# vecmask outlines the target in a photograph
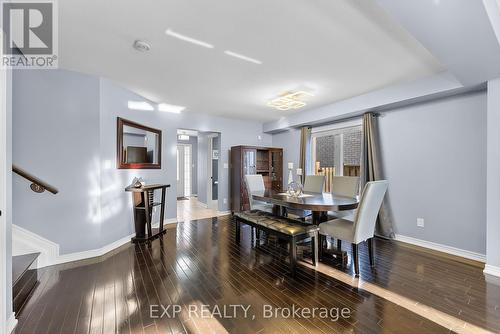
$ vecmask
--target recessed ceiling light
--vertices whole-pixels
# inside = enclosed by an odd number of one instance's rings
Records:
[[[200,40],[195,39],[190,37],[173,31],[174,30],[168,29],[164,32],[168,35],[175,38],[194,44],[208,48],[214,48],[214,46],[210,44]]]
[[[307,104],[303,100],[310,96],[314,96],[313,94],[305,91],[297,91],[295,92],[286,92],[282,94],[278,97],[268,102],[268,105],[282,111],[293,109],[298,109],[303,107]]]
[[[158,105],[158,110],[164,112],[174,113],[178,114],[182,112],[186,107],[182,106],[173,105],[164,103],[162,103]]]
[[[152,105],[146,102],[142,101],[128,101],[128,108],[134,110],[140,110],[153,111],[154,109]]]
[[[227,50],[223,52],[227,55],[234,57],[250,62],[257,64],[262,64],[262,62],[261,61],[244,55],[240,54]]]
[[[151,48],[150,44],[144,41],[140,40],[136,40],[133,45],[134,49],[141,52],[146,52],[150,50]]]

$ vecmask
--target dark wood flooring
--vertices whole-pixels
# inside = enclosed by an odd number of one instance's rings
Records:
[[[242,227],[242,243],[238,247],[234,241],[234,228],[229,216],[177,224],[177,229],[168,230],[162,239],[153,241],[150,246],[126,245],[103,257],[40,269],[40,284],[20,315],[15,333],[275,333],[448,333],[450,329],[366,290],[336,279],[305,264],[300,265],[296,278],[289,277],[285,251],[273,245],[252,247],[249,228]],[[362,280],[380,289],[427,306],[484,330],[500,333],[500,287],[485,281],[481,268],[406,247],[394,242],[376,240],[376,269],[370,269],[365,247],[361,247],[360,259]],[[303,307],[348,308],[352,316],[336,321],[318,318],[277,318],[263,319],[261,310],[266,303],[275,307]],[[190,317],[187,311],[189,307],[205,305],[220,306],[233,304],[250,305],[255,318],[244,318],[241,312],[236,319]],[[150,318],[150,305],[182,304],[183,312],[175,318]],[[341,275],[353,274],[350,264]]]

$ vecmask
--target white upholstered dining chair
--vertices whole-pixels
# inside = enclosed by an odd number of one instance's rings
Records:
[[[325,180],[325,176],[321,175],[306,175],[303,187],[303,192],[316,193],[322,193],[324,188]],[[304,219],[312,214],[310,210],[291,209],[287,209],[287,215],[292,218],[304,220]]]
[[[359,190],[360,177],[340,176],[334,176],[332,179],[331,193],[335,196],[340,196],[353,198],[358,196]],[[328,212],[329,219],[345,218],[350,220],[354,219],[355,210],[345,210],[347,211]]]
[[[354,221],[343,219],[335,219],[320,224],[320,240],[326,236],[330,236],[338,239],[347,241],[352,244],[352,255],[356,277],[359,276],[359,269],[358,246],[362,242],[367,241],[370,261],[370,265],[374,266],[373,245],[373,239],[376,221],[381,206],[386,192],[388,188],[388,182],[385,180],[368,182],[365,186],[359,204],[358,208],[354,217]],[[320,242],[320,250],[322,250],[323,242]]]
[[[360,177],[344,176],[334,176],[332,179],[332,185],[331,190],[332,194],[340,196],[349,197],[353,198],[357,196],[359,191],[359,183]]]
[[[325,176],[323,175],[306,175],[303,187],[303,191],[305,192],[318,193],[322,193],[324,188],[325,180]]]
[[[272,212],[272,205],[264,202],[254,200],[251,194],[257,192],[265,192],[265,187],[262,175],[257,174],[255,175],[245,175],[245,185],[247,190],[248,198],[250,206],[250,210],[259,210],[268,212]]]

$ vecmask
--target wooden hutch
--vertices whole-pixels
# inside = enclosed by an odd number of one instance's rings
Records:
[[[231,211],[234,212],[249,210],[249,203],[244,181],[244,175],[251,174],[259,174],[263,176],[264,182],[266,189],[272,189],[278,191],[282,191],[283,181],[283,149],[278,148],[247,146],[235,146],[231,148],[230,159],[231,172],[230,181],[231,192],[230,196],[231,204]]]

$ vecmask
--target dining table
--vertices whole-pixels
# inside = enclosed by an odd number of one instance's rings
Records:
[[[312,212],[312,224],[318,225],[323,222],[328,220],[328,212],[332,211],[336,212],[348,210],[353,210],[357,208],[359,203],[359,197],[355,198],[340,196],[330,193],[317,193],[305,192],[298,196],[292,196],[287,193],[269,189],[264,191],[252,192],[252,200],[265,202],[273,205],[273,214],[279,216],[286,216],[287,210],[303,210]],[[342,267],[347,264],[347,252],[341,248],[341,242],[337,241],[337,248],[327,249],[323,249],[323,243],[320,244],[322,259],[329,258],[341,263]]]
[[[266,191],[252,192],[252,196],[253,200],[265,202],[273,205],[273,210],[276,215],[281,215],[285,212],[284,208],[299,210],[312,211],[312,223],[318,225],[327,219],[327,211],[339,211],[352,210],[357,208],[359,203],[359,199],[355,198],[340,196],[330,193],[317,193],[305,192],[298,196],[292,196],[287,193],[269,189],[264,190]]]

